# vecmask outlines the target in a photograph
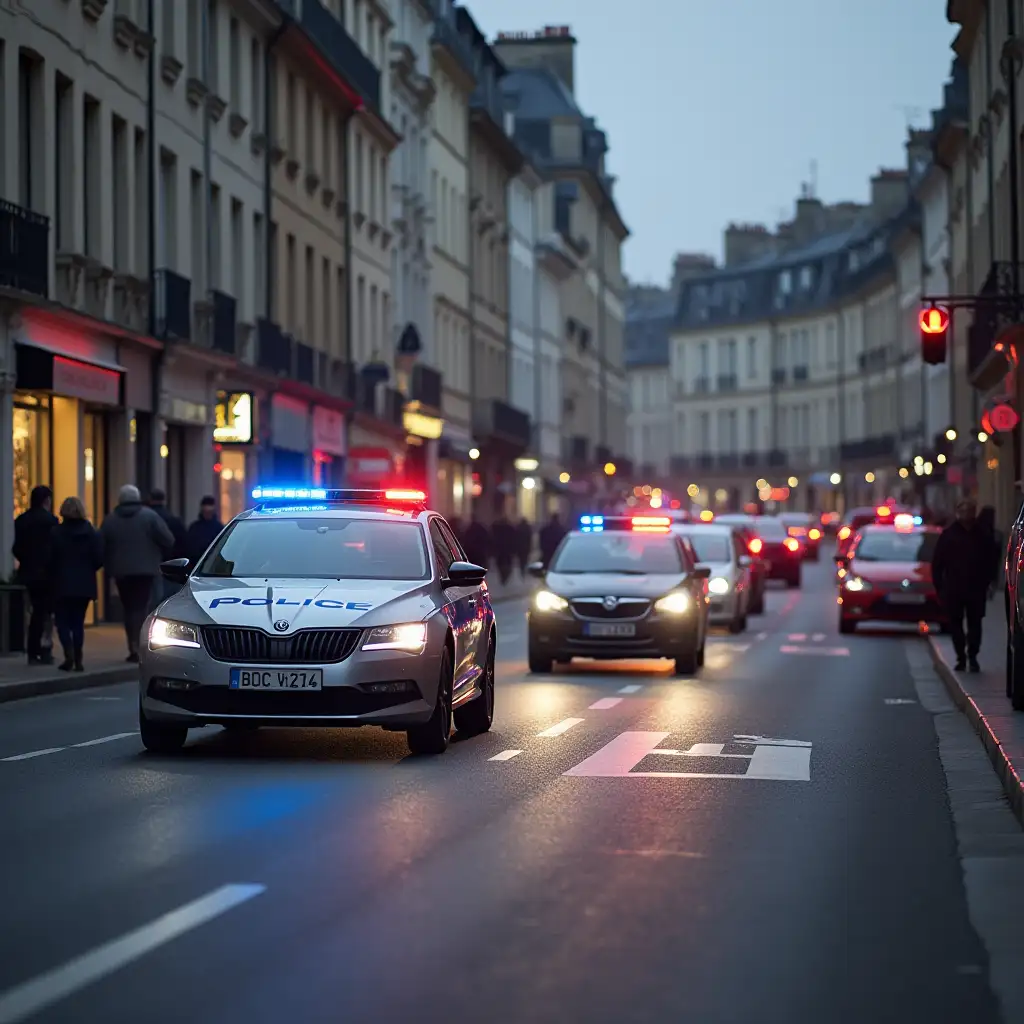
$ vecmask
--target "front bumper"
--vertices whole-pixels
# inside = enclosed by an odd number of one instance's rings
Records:
[[[168,648],[151,651],[145,641],[140,659],[140,706],[148,719],[194,727],[243,721],[254,724],[289,726],[352,726],[375,725],[400,731],[429,720],[436,703],[443,643],[430,638],[422,655],[396,651],[363,651],[358,649],[341,662],[325,664],[260,664],[230,663],[214,659],[203,649]],[[249,691],[230,688],[230,668],[322,669],[324,682],[321,690],[285,690]]]
[[[617,624],[634,626],[635,634],[630,637],[602,637],[588,636],[585,631],[587,625],[596,621],[581,619],[570,613],[542,613],[532,610],[528,613],[528,636],[531,650],[545,653],[558,660],[567,659],[575,656],[602,659],[649,658],[673,658],[692,649],[697,642],[700,607],[696,605],[688,613],[676,616],[660,615],[652,612],[640,620]]]
[[[923,594],[924,602],[911,604],[893,602],[890,597],[900,591],[842,591],[840,595],[842,619],[849,621],[876,621],[915,624],[922,621],[943,624],[947,621],[947,616],[935,594]]]
[[[739,618],[742,598],[740,592],[731,589],[726,595],[710,595],[708,607],[708,625],[728,625]]]

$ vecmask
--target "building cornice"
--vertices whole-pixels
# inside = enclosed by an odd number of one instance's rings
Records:
[[[952,49],[962,58],[969,59],[979,29],[984,18],[985,10],[985,0],[947,0],[946,15],[948,21],[953,24],[960,25],[961,29],[952,44]]]
[[[470,107],[470,124],[476,134],[490,149],[498,157],[509,176],[513,177],[518,174],[524,163],[523,155],[517,146],[484,108],[475,105]]]
[[[363,106],[357,111],[356,116],[360,124],[366,128],[385,148],[389,154],[402,142],[402,135],[380,114],[369,107]]]

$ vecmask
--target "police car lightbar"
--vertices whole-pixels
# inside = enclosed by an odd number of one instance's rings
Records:
[[[322,501],[339,503],[372,504],[425,505],[426,495],[423,491],[402,489],[371,490],[334,488],[300,487],[259,487],[252,489],[251,496],[254,501],[261,502]]]
[[[671,518],[667,516],[622,516],[582,515],[579,520],[581,532],[603,532],[607,530],[644,532],[669,532],[671,525]]]
[[[894,516],[893,524],[897,530],[910,530],[915,526],[919,526],[923,525],[923,518],[920,516],[915,516],[908,513],[901,513]]]

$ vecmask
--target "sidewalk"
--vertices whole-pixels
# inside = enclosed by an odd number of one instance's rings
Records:
[[[85,648],[85,673],[60,672],[55,666],[29,666],[24,654],[0,657],[0,703],[43,695],[73,691],[131,681],[138,678],[137,666],[125,662],[126,646],[123,628],[117,624],[87,628]],[[535,581],[530,578],[523,579],[516,572],[505,586],[498,580],[496,572],[491,572],[489,582],[492,601],[496,603],[522,598],[531,592]],[[60,660],[59,647],[55,659]]]
[[[84,654],[85,673],[60,672],[55,665],[62,659],[59,644],[55,651],[55,664],[50,666],[28,666],[24,653],[0,657],[0,703],[29,697],[108,685],[138,679],[138,667],[125,661],[127,650],[123,628],[119,624],[90,627],[86,630]]]
[[[1005,693],[1006,626],[1003,609],[1003,596],[999,594],[989,604],[984,621],[983,639],[979,659],[983,671],[979,675],[953,672],[954,656],[950,639],[947,635],[928,635],[928,641],[936,667],[957,706],[964,712],[981,738],[1000,779],[1014,813],[1024,825],[1024,713],[1014,712]]]

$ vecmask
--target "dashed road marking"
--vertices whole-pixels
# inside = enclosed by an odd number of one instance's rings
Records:
[[[811,638],[813,642],[823,642],[825,639],[825,634],[821,633],[815,633]]]
[[[122,700],[122,697],[114,696],[90,696],[85,698],[86,700],[96,702],[117,702]]]
[[[136,736],[138,732],[123,732],[83,742],[72,744],[71,747],[79,748],[95,746],[122,739]]]
[[[780,649],[780,653],[798,655],[812,655],[821,656],[844,657],[849,656],[850,652],[848,648],[842,647],[805,646],[783,645]]]
[[[16,755],[8,756],[0,759],[0,761],[9,762],[23,761],[59,752],[65,749],[64,747],[53,747],[51,748],[45,748]]]
[[[613,708],[622,702],[623,698],[619,697],[609,697],[600,699],[589,706],[589,710],[605,710]]]
[[[788,640],[792,642],[803,642],[807,640],[807,634],[803,633],[794,633],[788,635]]]
[[[560,736],[576,725],[584,721],[582,718],[568,718],[560,722],[539,733],[537,737],[544,738],[550,738]]]
[[[913,699],[901,698],[887,698],[883,701],[887,705],[913,705],[917,703],[917,701]]]
[[[619,689],[618,692],[624,694],[633,694],[642,690],[644,686],[638,685],[628,685]]]
[[[139,734],[135,731],[114,734],[86,741],[70,744],[60,747],[45,748],[0,758],[0,762],[18,762],[58,753],[71,749],[92,747],[128,738],[133,738]]]
[[[523,752],[522,750],[513,749],[511,750],[506,750],[488,759],[490,761],[501,762],[510,760]]]
[[[762,631],[755,636],[758,641],[764,641],[768,636],[768,632]]]

